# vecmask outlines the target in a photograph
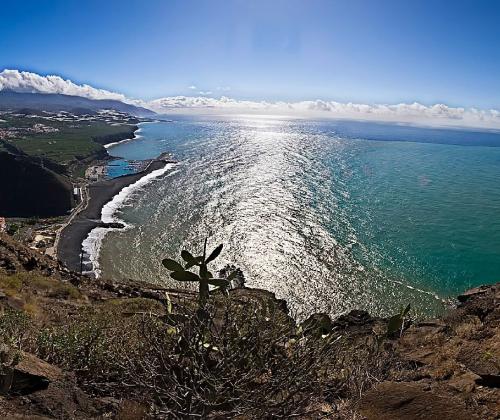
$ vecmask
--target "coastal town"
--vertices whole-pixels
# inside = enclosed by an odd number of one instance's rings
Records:
[[[43,169],[56,172],[57,176],[67,179],[70,189],[72,208],[68,214],[56,217],[16,217],[0,214],[0,232],[7,232],[34,250],[54,256],[59,232],[73,216],[87,205],[89,185],[110,180],[108,169],[110,158],[106,151],[105,145],[133,137],[138,123],[149,119],[140,118],[114,109],[100,109],[95,111],[87,109],[76,109],[70,112],[62,110],[56,112],[28,109],[0,110],[0,152],[5,152],[41,163]],[[127,162],[126,170],[131,174],[139,174],[147,169],[154,160]]]
[[[24,127],[20,128],[18,127],[14,127],[0,128],[0,139],[2,140],[13,139],[24,136],[28,134],[39,134],[59,132],[58,128],[53,127],[40,123],[36,123],[29,127]],[[0,120],[0,123],[6,122],[6,120]]]
[[[111,177],[108,172],[109,161],[104,160],[90,166],[85,170],[84,177],[74,181],[72,191],[74,206],[67,216],[44,218],[10,218],[0,217],[0,232],[7,232],[17,239],[40,253],[59,258],[74,270],[78,271],[78,264],[74,262],[80,258],[80,244],[90,231],[95,227],[102,225],[99,221],[102,206],[122,189],[140,179],[144,175],[175,161],[169,153],[163,153],[155,159],[129,161],[130,175],[116,178]],[[63,249],[58,253],[58,243],[62,236],[64,243]],[[70,224],[77,218],[80,222],[75,225]],[[76,229],[76,242],[72,231]]]
[[[139,121],[137,118],[128,114],[114,110],[98,110],[91,113],[87,110],[81,110],[81,112],[75,112],[61,111],[55,112],[24,109],[26,110],[6,111],[0,111],[0,139],[18,138],[25,135],[36,134],[53,133],[59,131],[59,128],[53,126],[51,123],[80,123],[103,122],[112,125],[135,124]],[[33,122],[35,120],[41,122]]]

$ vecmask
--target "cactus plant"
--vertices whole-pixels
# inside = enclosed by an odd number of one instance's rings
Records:
[[[203,255],[194,257],[189,251],[185,250],[181,251],[181,256],[184,261],[184,266],[180,263],[172,259],[166,258],[162,260],[163,266],[169,270],[171,278],[180,281],[195,282],[199,282],[199,301],[200,307],[204,307],[208,299],[210,290],[208,286],[212,285],[226,294],[231,281],[238,273],[235,271],[225,278],[215,278],[208,269],[208,264],[217,258],[220,254],[223,248],[223,244],[218,245],[210,254],[207,258],[206,253],[207,239],[204,240]],[[198,274],[188,270],[193,267],[198,267]]]
[[[410,304],[408,304],[405,309],[401,309],[401,312],[391,317],[388,322],[387,329],[387,336],[391,336],[397,333],[402,334],[406,319],[407,316],[411,308]]]

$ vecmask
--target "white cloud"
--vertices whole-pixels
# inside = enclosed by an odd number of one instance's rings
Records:
[[[59,76],[54,75],[42,76],[35,73],[15,70],[4,69],[0,74],[0,90],[12,90],[18,92],[41,93],[53,93],[83,97],[91,99],[112,99],[127,102],[127,98],[122,94],[117,93],[95,88],[86,84],[78,85],[69,80],[65,80]]]
[[[249,101],[236,100],[225,96],[217,98],[176,96],[157,99],[149,102],[146,106],[159,113],[175,112],[240,113],[255,113],[324,118],[339,118],[380,121],[412,123],[447,126],[463,126],[483,128],[500,128],[500,110],[480,110],[473,108],[450,107],[443,104],[428,106],[417,103],[407,104],[403,103],[391,105],[383,104],[372,105],[319,100],[310,101],[288,102]]]
[[[198,88],[194,85],[190,85],[192,86],[188,86],[188,89],[192,90],[196,90]]]
[[[224,96],[218,98],[203,96],[178,96],[161,98],[147,102],[142,100],[128,98],[122,94],[92,87],[85,84],[79,85],[58,76],[41,76],[34,73],[15,70],[3,70],[0,74],[0,90],[8,89],[20,92],[55,93],[79,96],[91,99],[113,99],[148,108],[160,113],[174,112],[181,113],[189,112],[196,113],[248,113],[284,115],[302,117],[329,118],[341,118],[438,125],[462,126],[500,129],[500,111],[495,109],[483,110],[472,108],[452,107],[442,104],[428,106],[417,103],[383,104],[368,104],[342,103],[333,101],[315,100],[292,102],[247,101],[234,99]],[[211,95],[212,92],[201,91],[199,95]]]
[[[219,86],[216,88],[219,92],[220,91],[226,92],[231,90],[231,87],[227,86]]]
[[[213,92],[211,91],[199,91],[198,94],[203,95],[212,95]]]

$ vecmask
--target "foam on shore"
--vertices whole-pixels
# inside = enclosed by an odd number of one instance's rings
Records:
[[[99,255],[102,242],[107,232],[111,230],[117,230],[113,229],[98,227],[91,230],[91,231],[82,243],[82,248],[84,261],[84,265],[83,274],[92,275],[96,277],[100,277],[101,273],[98,260]]]
[[[117,216],[118,211],[122,208],[131,197],[132,194],[175,167],[178,163],[168,163],[163,168],[155,170],[141,178],[132,184],[123,188],[111,201],[104,205],[101,211],[101,220],[106,223],[120,223],[124,225],[124,229],[128,229],[133,226],[126,223]],[[97,227],[91,231],[82,243],[82,249],[84,253],[85,270],[83,271],[87,274],[92,274],[96,277],[101,276],[101,271],[99,267],[99,255],[103,240],[107,232],[112,231],[123,230],[116,228],[109,228]],[[173,171],[167,176],[171,176],[179,171]]]
[[[109,143],[104,145],[104,148],[108,149],[113,147],[117,145],[127,143],[131,141],[144,137],[139,134],[142,130],[143,129],[139,126],[146,123],[140,123],[138,124],[139,128],[134,132],[134,136],[131,138],[125,139],[115,142]]]
[[[168,163],[163,168],[155,170],[141,178],[134,183],[124,188],[109,202],[103,206],[101,220],[106,223],[119,222],[125,224],[123,221],[116,217],[116,213],[119,208],[122,207],[130,195],[135,191],[146,185],[152,180],[162,175],[175,166],[175,163]]]
[[[104,148],[108,149],[120,144],[127,143],[131,141],[144,137],[140,134],[143,130],[142,126],[146,124],[158,123],[163,122],[174,122],[171,120],[153,120],[155,121],[151,121],[141,122],[136,125],[140,128],[134,131],[134,136],[131,138],[125,139],[115,142],[109,143],[104,145]]]

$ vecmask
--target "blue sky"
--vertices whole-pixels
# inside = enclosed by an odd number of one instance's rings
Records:
[[[209,91],[215,96],[225,95],[240,99],[292,101],[317,98],[346,102],[375,103],[420,102],[425,104],[442,103],[454,106],[500,108],[500,1],[492,1],[328,0],[272,0],[92,1],[40,1],[2,2],[0,16],[0,68],[28,70],[43,74],[58,74],[78,82],[121,92],[131,97],[148,99],[170,95],[186,95]],[[197,90],[187,89],[193,84]]]

